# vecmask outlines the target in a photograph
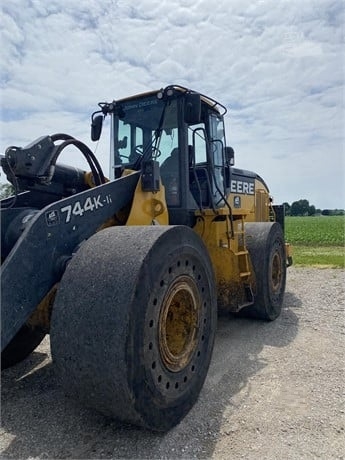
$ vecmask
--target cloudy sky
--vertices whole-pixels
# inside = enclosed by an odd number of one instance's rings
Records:
[[[1,70],[1,154],[8,145],[24,146],[40,135],[66,132],[82,140],[94,149],[89,133],[89,116],[99,101],[108,101],[175,83],[197,90],[222,102],[229,110],[226,119],[228,145],[232,145],[236,153],[236,166],[257,172],[266,180],[276,203],[307,199],[318,208],[345,208],[344,121],[344,44],[345,4],[343,0],[69,0],[9,0],[2,3]],[[108,168],[108,142],[106,131],[96,153],[106,172]]]

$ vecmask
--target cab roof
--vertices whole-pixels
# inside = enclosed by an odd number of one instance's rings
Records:
[[[162,98],[164,94],[168,94],[169,91],[173,91],[173,93],[181,92],[186,94],[191,93],[196,94],[200,94],[201,100],[211,108],[223,116],[227,112],[227,108],[223,105],[210,97],[198,92],[184,87],[179,85],[170,85],[166,87],[156,90],[140,93],[120,99],[120,100],[116,101],[117,103],[129,101],[148,97],[155,96],[159,97],[160,93]]]

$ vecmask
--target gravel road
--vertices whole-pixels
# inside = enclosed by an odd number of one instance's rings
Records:
[[[344,298],[345,270],[297,268],[291,267],[288,271],[288,280],[283,313],[273,324],[231,317],[219,319],[215,348],[208,376],[198,402],[183,421],[167,434],[156,434],[118,423],[92,411],[79,407],[77,403],[65,398],[54,376],[54,367],[51,362],[48,337],[26,361],[2,373],[2,426],[0,438],[0,458],[33,459],[52,458],[93,459],[107,458],[120,459],[264,459],[345,459],[344,354]]]

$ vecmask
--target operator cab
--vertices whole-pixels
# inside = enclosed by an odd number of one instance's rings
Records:
[[[226,157],[224,121],[223,116],[227,109],[212,99],[179,86],[169,86],[163,90],[146,93],[117,101],[102,107],[103,114],[110,113],[112,121],[111,162],[110,167],[112,179],[120,177],[124,169],[142,170],[148,165],[159,164],[160,177],[165,188],[166,201],[169,211],[170,223],[192,226],[195,219],[195,209],[216,209],[225,206],[225,194],[230,180],[229,165]],[[93,139],[100,135],[100,117],[93,117],[94,131]]]

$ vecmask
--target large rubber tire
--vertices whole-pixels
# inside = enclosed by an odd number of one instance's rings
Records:
[[[1,353],[1,369],[5,369],[11,367],[20,362],[30,355],[34,350],[42,341],[46,334],[42,329],[38,328],[33,328],[30,326],[25,324],[18,332],[6,347]]]
[[[280,315],[282,307],[285,289],[286,279],[286,266],[285,245],[283,232],[279,223],[265,223],[245,223],[246,244],[254,270],[256,279],[256,286],[254,290],[254,304],[241,310],[240,315],[271,321],[274,320]]]
[[[123,421],[160,431],[166,431],[178,423],[188,412],[197,400],[207,374],[212,352],[217,319],[215,281],[210,259],[202,240],[191,229],[181,226],[151,226],[147,227],[119,227],[102,230],[85,242],[70,262],[60,284],[53,309],[51,328],[51,350],[58,374],[67,393],[82,400],[85,404]]]

